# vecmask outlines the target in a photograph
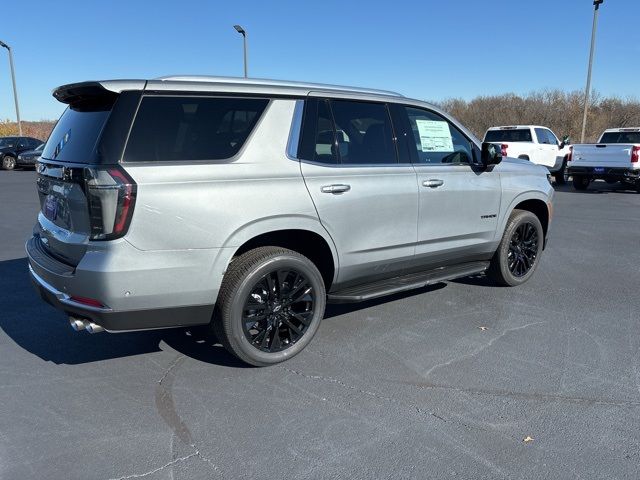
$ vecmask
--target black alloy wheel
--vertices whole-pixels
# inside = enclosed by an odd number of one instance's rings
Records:
[[[291,347],[303,337],[311,322],[314,312],[316,292],[304,274],[294,269],[289,268],[267,273],[256,283],[245,301],[242,318],[244,335],[252,346],[264,352],[272,353],[281,351]]]
[[[277,246],[263,246],[248,251],[232,259],[224,276],[217,300],[211,325],[216,337],[229,352],[250,365],[259,366],[272,365],[286,360],[300,353],[311,341],[318,329],[324,315],[326,300],[326,286],[323,277],[315,264],[301,253]]]
[[[531,223],[527,222],[519,225],[515,230],[509,242],[508,261],[508,267],[510,272],[516,277],[523,277],[529,272],[535,263],[538,252],[538,245],[539,239],[537,229]]]
[[[515,286],[523,284],[532,276],[539,263],[544,243],[544,231],[539,217],[530,211],[514,209],[508,220],[500,243],[490,262],[486,275],[498,285],[505,286]]]

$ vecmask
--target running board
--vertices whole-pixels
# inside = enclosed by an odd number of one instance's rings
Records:
[[[489,261],[468,263],[446,267],[442,267],[432,270],[414,273],[361,285],[346,288],[342,290],[328,293],[328,303],[349,303],[365,301],[405,291],[423,287],[428,285],[484,272],[489,267]]]

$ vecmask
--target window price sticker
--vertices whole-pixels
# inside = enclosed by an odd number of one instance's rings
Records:
[[[422,152],[453,152],[454,150],[453,144],[448,122],[444,121],[439,121],[416,119],[416,122],[421,143]]]

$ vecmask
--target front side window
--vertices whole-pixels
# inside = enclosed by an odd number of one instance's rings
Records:
[[[557,138],[553,132],[547,129],[546,132],[547,136],[549,140],[550,144],[556,145],[559,143]]]
[[[550,144],[550,140],[547,134],[547,133],[546,129],[538,128],[535,129],[535,130],[539,145],[540,144]]]
[[[473,146],[470,140],[451,123],[436,113],[426,110],[410,107],[405,108],[413,134],[417,163],[422,164],[472,164],[473,153]]]
[[[242,98],[189,97],[175,97],[149,96],[143,98],[134,122],[123,159],[128,162],[185,161],[218,160],[230,158],[237,154],[252,131],[268,103],[268,99]]]

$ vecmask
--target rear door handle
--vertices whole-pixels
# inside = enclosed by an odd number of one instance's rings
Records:
[[[436,188],[442,186],[444,183],[444,181],[439,179],[430,179],[422,182],[423,187]]]
[[[344,184],[335,184],[331,185],[326,185],[321,187],[321,192],[326,193],[339,194],[347,192],[351,189],[350,185]]]

